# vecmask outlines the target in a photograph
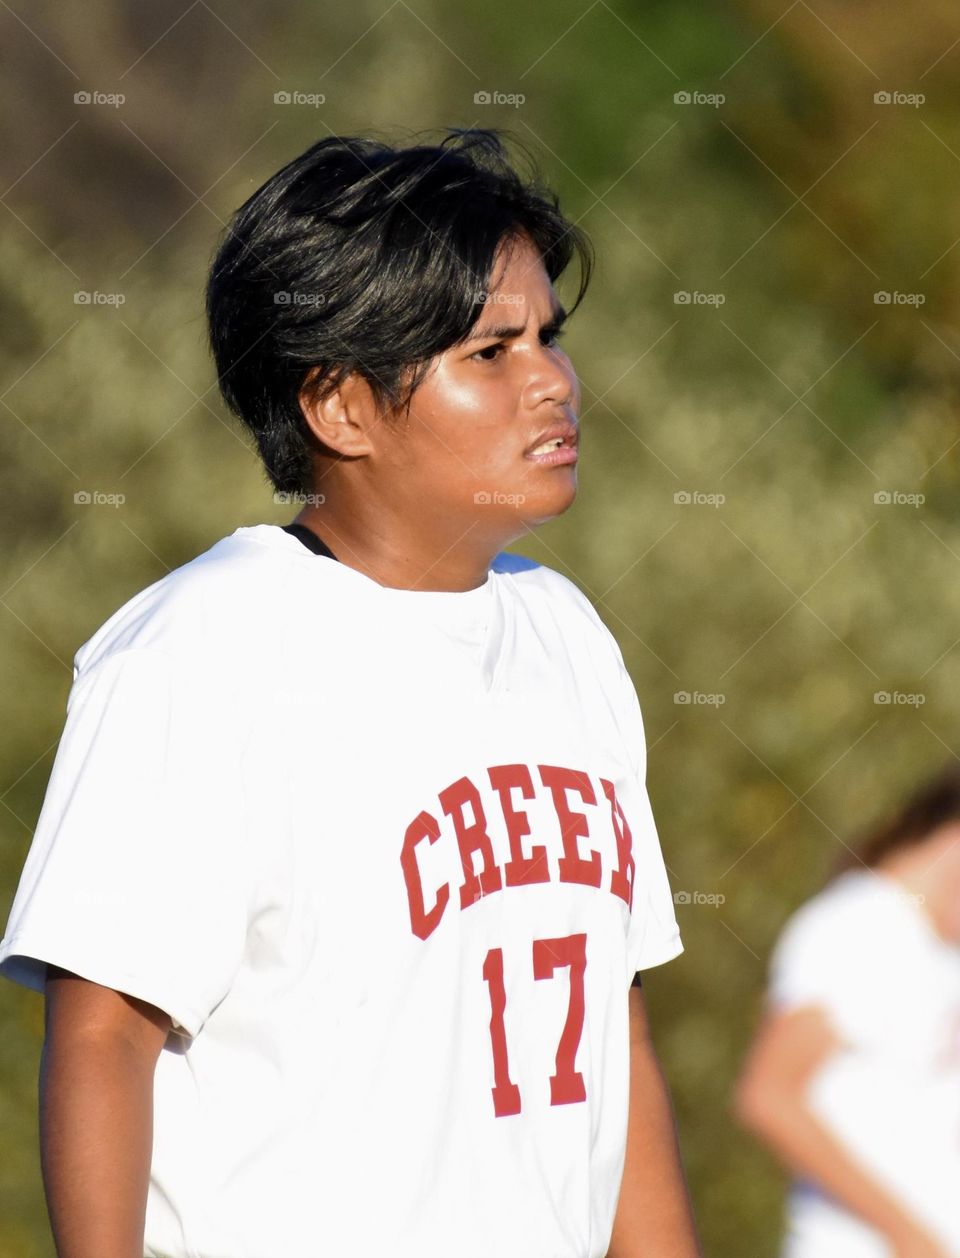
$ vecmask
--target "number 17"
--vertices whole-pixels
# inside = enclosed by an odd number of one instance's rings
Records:
[[[557,968],[570,967],[570,994],[567,1015],[556,1053],[556,1071],[550,1078],[551,1105],[583,1102],[586,1098],[583,1076],[574,1066],[584,1021],[584,976],[586,965],[586,933],[581,933],[559,938],[533,940],[532,952],[534,979],[552,978]],[[491,948],[487,954],[481,971],[488,985],[491,1004],[490,1034],[494,1066],[494,1086],[491,1090],[497,1118],[521,1112],[520,1089],[510,1078],[504,1014],[506,1005],[502,948]]]

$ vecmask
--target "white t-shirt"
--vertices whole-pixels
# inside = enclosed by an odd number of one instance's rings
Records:
[[[862,1166],[910,1209],[942,1242],[948,1254],[960,1257],[960,949],[938,936],[919,901],[886,876],[864,869],[845,873],[793,914],[780,938],[772,960],[770,996],[774,1006],[784,1010],[813,1004],[824,1009],[846,1047],[828,1060],[813,1078],[808,1097],[811,1107]],[[785,1253],[796,1258],[879,1258],[892,1252],[881,1236],[810,1183],[796,1183],[788,1207],[788,1239]]]
[[[615,641],[580,590],[559,573],[516,556],[499,555],[482,587],[460,593],[394,590],[308,548],[274,524],[243,527],[130,600],[78,650],[65,730],[0,951],[0,973],[41,990],[47,961],[155,1004],[178,1026],[158,1058],[145,1253],[153,1258],[354,1258],[604,1258],[623,1175],[628,1098],[628,989],[634,974],[682,951],[645,782],[646,754],[640,706]]]

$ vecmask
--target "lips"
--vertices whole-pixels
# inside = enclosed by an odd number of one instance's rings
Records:
[[[525,457],[537,457],[563,449],[576,450],[579,438],[579,431],[576,425],[568,423],[557,423],[540,433],[525,452]]]

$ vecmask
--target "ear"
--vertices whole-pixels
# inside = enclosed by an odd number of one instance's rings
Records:
[[[314,389],[320,369],[315,367],[308,373],[298,396],[299,406],[308,426],[323,446],[341,455],[353,457],[371,454],[375,449],[373,435],[380,421],[373,395],[366,381],[358,373],[351,373],[331,392],[321,400],[317,400]]]

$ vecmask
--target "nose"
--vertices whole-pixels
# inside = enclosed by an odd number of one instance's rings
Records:
[[[545,401],[560,406],[570,408],[576,413],[579,407],[579,388],[576,373],[570,360],[567,356],[548,346],[541,346],[536,355],[527,389],[527,403],[533,410]]]

